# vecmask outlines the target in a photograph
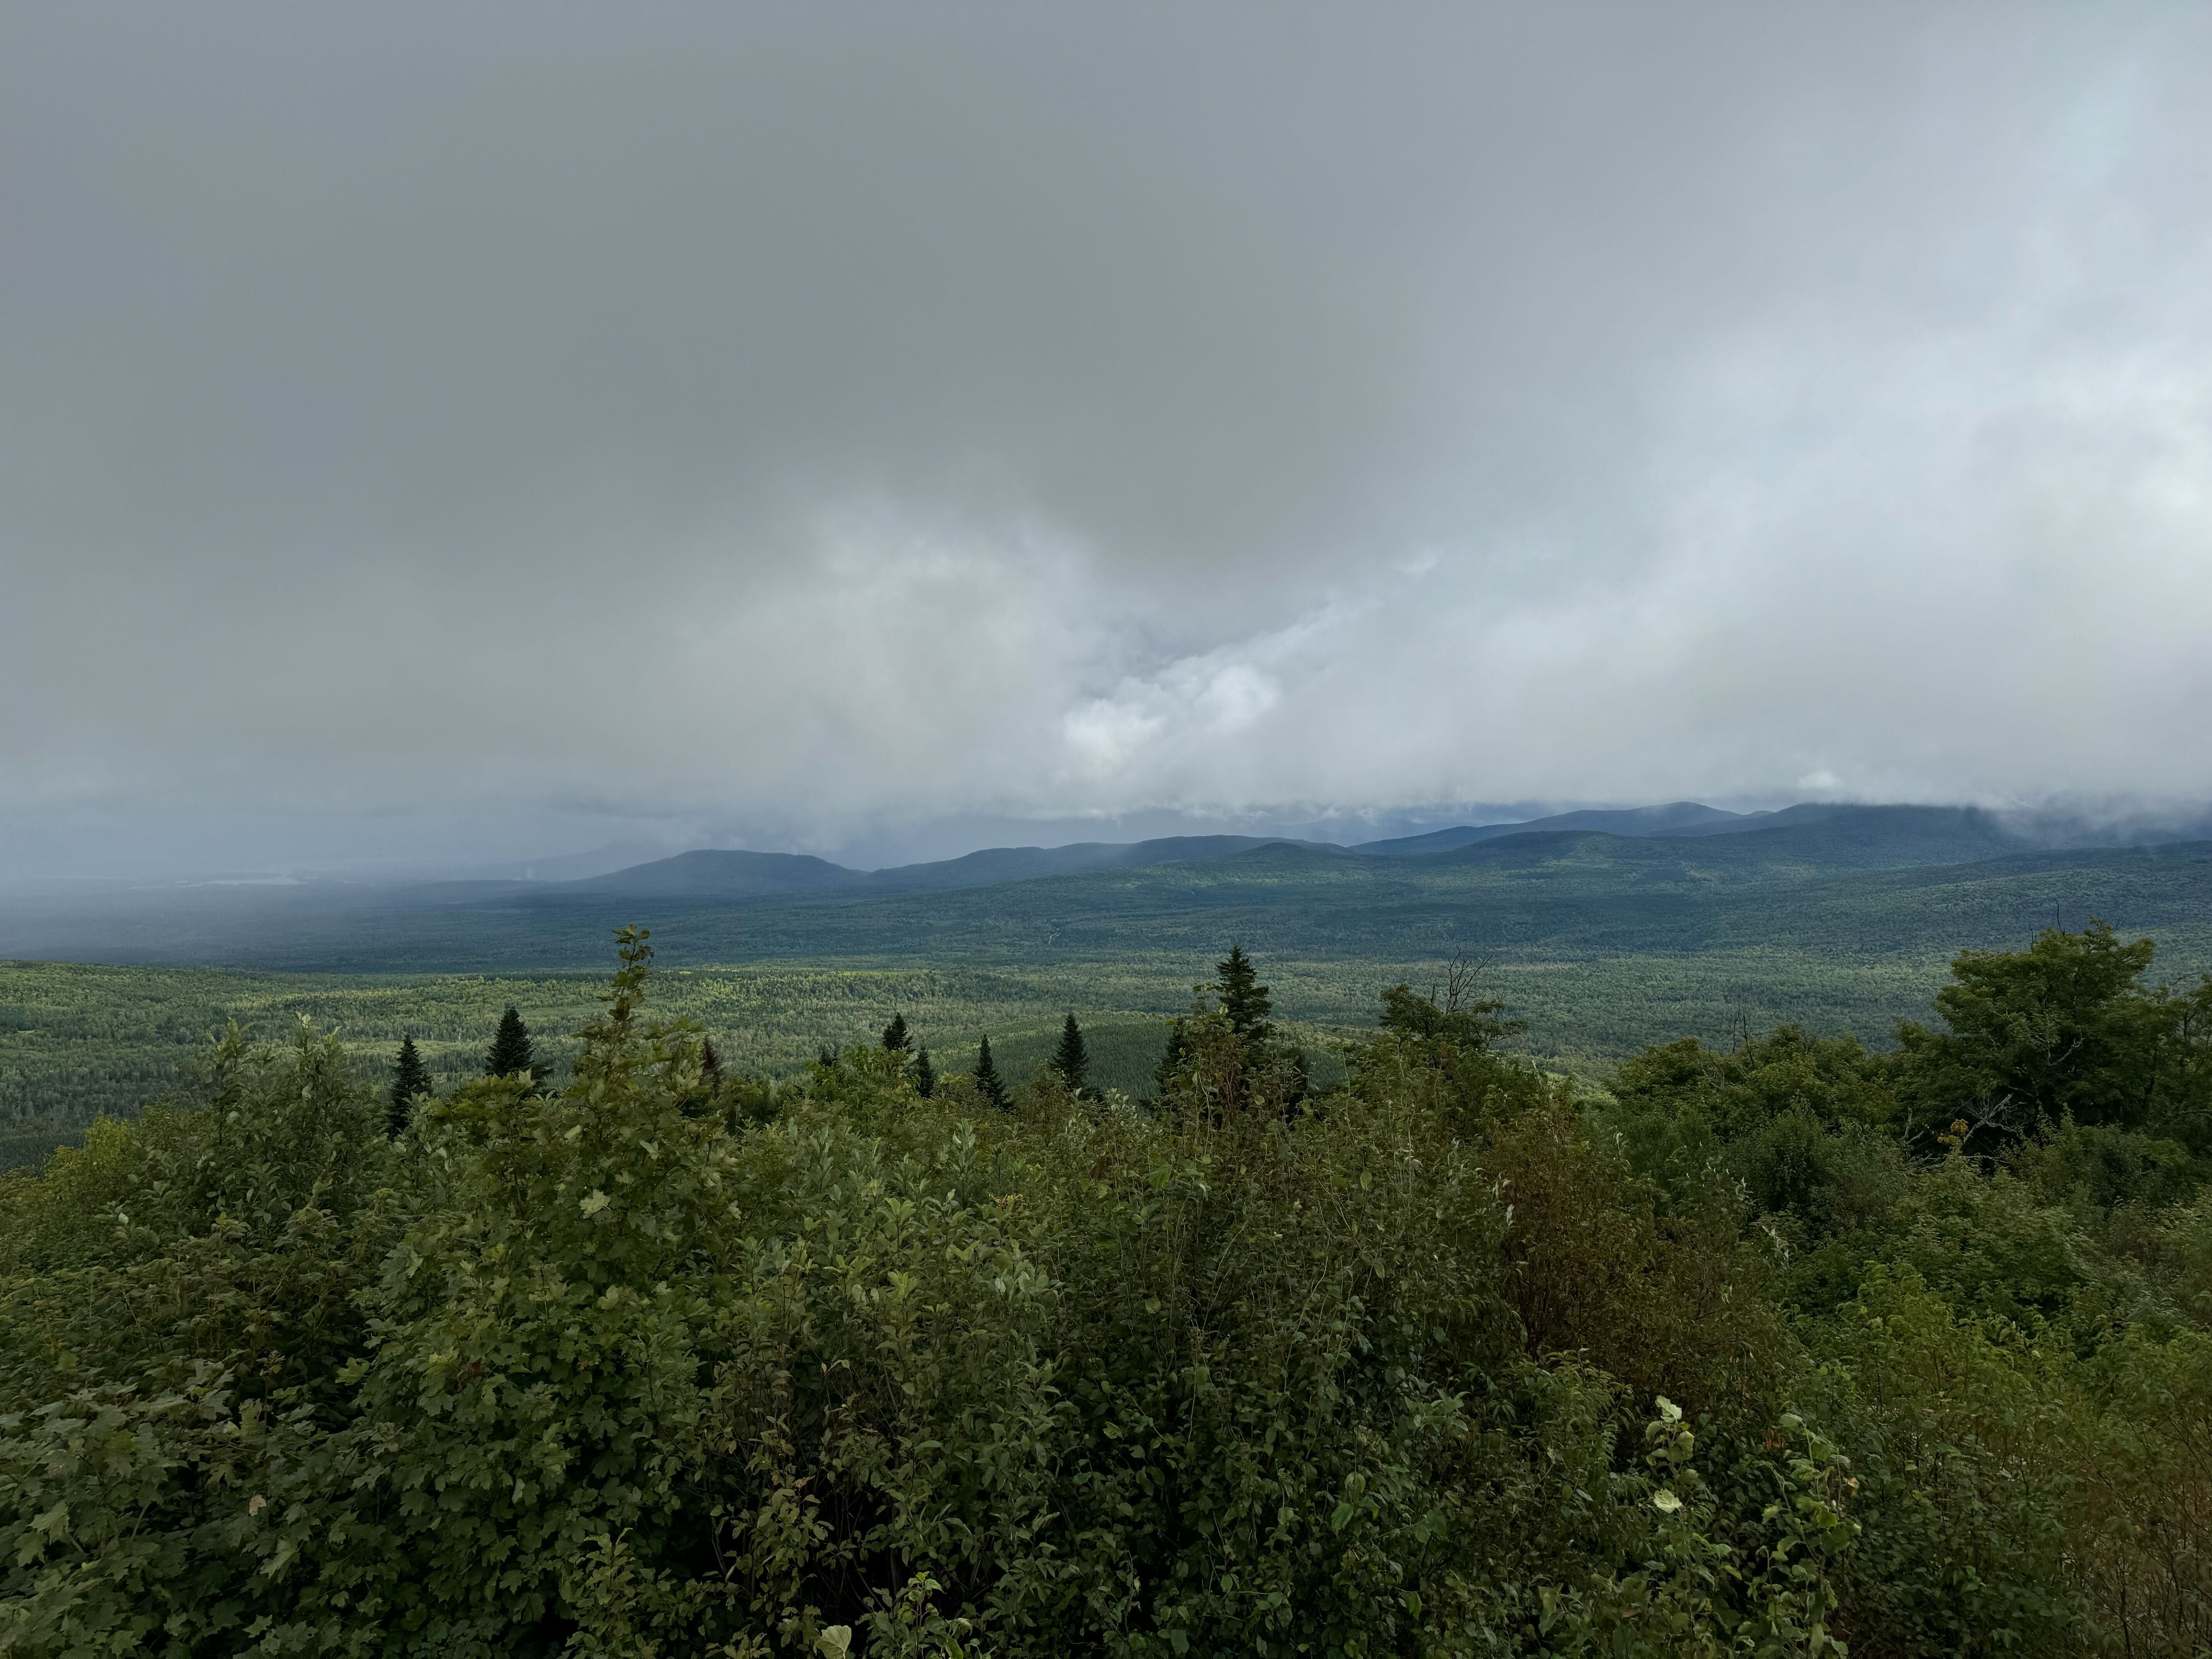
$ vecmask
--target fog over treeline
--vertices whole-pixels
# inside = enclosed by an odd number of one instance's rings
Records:
[[[2212,580],[2212,16],[2191,7],[1172,8],[385,7],[352,13],[221,3],[167,12],[13,9],[0,33],[0,862],[7,877],[509,860],[592,848],[735,845],[818,852],[863,867],[997,844],[1298,828],[1346,840],[1586,803],[1913,800],[2179,817],[2204,796]]]

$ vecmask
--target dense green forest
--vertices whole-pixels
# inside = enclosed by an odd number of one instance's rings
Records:
[[[34,1161],[79,1136],[95,1115],[132,1116],[146,1101],[186,1091],[208,1039],[234,1018],[251,1031],[283,1032],[301,1018],[341,1034],[362,1078],[380,1078],[403,1038],[411,1038],[441,1090],[478,1071],[502,1008],[517,1006],[537,1036],[541,1054],[563,1073],[582,1048],[572,1034],[592,1009],[605,975],[325,975],[25,962],[0,964],[0,1169]],[[1203,957],[1170,965],[1106,963],[994,969],[820,965],[665,970],[655,994],[664,1011],[695,1019],[732,1066],[777,1078],[798,1075],[823,1047],[869,1041],[896,1010],[939,1054],[965,1054],[988,1033],[1014,1076],[1025,1077],[1051,1052],[1067,1009],[1081,1009],[1097,1081],[1134,1094],[1149,1089],[1173,1013],[1187,1005],[1192,984],[1211,971]],[[1340,1024],[1370,1025],[1375,964],[1275,964],[1274,981],[1285,1018],[1303,1032],[1323,1080],[1342,1075],[1328,1036]],[[1393,971],[1424,978],[1434,965],[1413,963]]]
[[[1929,1018],[1880,1049],[1793,1028],[1646,1046],[1592,1092],[1532,1062],[1485,979],[1377,986],[1340,1084],[1316,1078],[1308,1034],[1279,1023],[1272,964],[1232,955],[1175,1023],[1146,1099],[1097,1085],[1087,1031],[1063,1014],[999,1104],[958,1053],[921,1072],[919,1006],[781,1079],[750,1074],[665,1004],[641,936],[550,1079],[517,1019],[501,1039],[516,1069],[404,1095],[313,1022],[265,1044],[233,1030],[204,1054],[195,1092],[7,1176],[0,1269],[0,1651],[27,1654],[2199,1654],[2212,1626],[2212,981],[2159,986],[2151,947],[2098,925],[1955,960]]]
[[[1900,1018],[1923,1017],[1960,941],[2021,945],[2043,927],[2100,915],[2158,938],[2176,971],[2212,965],[2212,844],[2024,849],[1984,815],[1952,808],[1796,809],[1771,828],[1657,835],[1498,825],[1357,850],[1228,837],[991,853],[869,876],[782,855],[698,853],[582,882],[475,884],[399,890],[323,885],[115,890],[0,901],[0,952],[50,960],[0,962],[0,1168],[40,1157],[104,1111],[121,1115],[185,1083],[191,1054],[230,1016],[275,1030],[303,1013],[367,1053],[412,1036],[442,1083],[471,1069],[502,1006],[516,1004],[566,1064],[610,927],[639,920],[665,947],[662,1006],[697,1020],[740,1067],[792,1076],[819,1049],[861,1039],[902,1007],[942,1049],[990,1035],[1020,1076],[1048,1053],[1065,1009],[1085,1009],[1102,1079],[1133,1093],[1147,1085],[1170,1017],[1229,939],[1267,959],[1280,1017],[1302,1024],[1318,1066],[1338,1063],[1325,1037],[1370,1027],[1376,984],[1435,979],[1454,958],[1486,963],[1491,988],[1528,1022],[1522,1048],[1552,1069],[1597,1081],[1627,1052],[1687,1033],[1717,1041],[1784,1022],[1883,1040]],[[1636,814],[1574,814],[1617,824]]]
[[[336,975],[45,963],[0,964],[0,1169],[33,1160],[78,1135],[95,1115],[131,1115],[146,1101],[188,1088],[195,1056],[230,1018],[263,1033],[285,1030],[301,1016],[341,1032],[366,1077],[378,1073],[404,1037],[412,1036],[442,1087],[476,1071],[502,1007],[518,1005],[556,1066],[571,1063],[580,1047],[573,1037],[604,977],[579,973],[482,975]],[[668,969],[658,982],[660,1006],[698,1021],[735,1066],[776,1077],[796,1075],[822,1047],[866,1040],[897,1009],[941,1052],[963,1051],[988,1032],[1020,1077],[1045,1058],[1067,1008],[1082,1009],[1100,1082],[1136,1094],[1147,1090],[1173,1015],[1212,969],[1206,953],[1175,958],[938,968],[904,962]],[[1899,1018],[1923,1012],[1945,970],[1942,956],[1860,962],[1765,950],[1572,961],[1506,961],[1490,963],[1484,981],[1530,1024],[1522,1046],[1554,1069],[1599,1080],[1622,1053],[1686,1032],[1717,1037],[1793,1018],[1818,1030],[1886,1033]],[[1303,1031],[1316,1066],[1331,1078],[1342,1066],[1328,1041],[1372,1027],[1375,985],[1403,978],[1424,985],[1447,971],[1436,959],[1311,961],[1269,958],[1279,1015]]]

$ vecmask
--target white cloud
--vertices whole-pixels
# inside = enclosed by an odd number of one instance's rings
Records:
[[[550,851],[603,821],[642,818],[798,845],[908,818],[1808,791],[1961,798],[2212,791],[2197,714],[2212,689],[2211,27],[2202,15],[1827,9],[1635,15],[1406,9],[1266,28],[1267,13],[811,15],[777,24],[678,6],[644,20],[580,14],[517,33],[497,11],[404,26],[235,12],[124,40],[50,20],[0,64],[0,195],[22,251],[0,306],[0,814],[321,822],[447,807]]]

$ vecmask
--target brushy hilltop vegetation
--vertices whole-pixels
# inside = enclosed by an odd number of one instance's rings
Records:
[[[637,933],[562,1088],[519,1070],[393,1104],[327,1033],[216,1045],[198,1106],[159,1106],[6,1180],[0,1286],[0,1651],[14,1654],[1251,1655],[2197,1654],[2212,1625],[2212,988],[2149,988],[2150,948],[2098,927],[1958,961],[1934,1022],[1883,1054],[1787,1028],[1721,1049],[1689,1041],[1646,1048],[1594,1103],[1500,1047],[1510,1030],[1495,1004],[1393,988],[1342,1088],[1315,1090],[1255,976],[1231,973],[1184,1018],[1155,1104],[1091,1096],[1049,1067],[997,1106],[975,1078],[946,1077],[925,1097],[908,1049],[860,1044],[785,1083],[716,1073],[696,1028],[647,1018],[648,948]]]

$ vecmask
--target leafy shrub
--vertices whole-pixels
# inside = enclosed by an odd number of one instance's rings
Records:
[[[1644,1056],[1595,1109],[1498,1044],[1509,1032],[1491,1005],[1437,1007],[1397,987],[1342,1089],[1313,1097],[1279,1041],[1201,1006],[1154,1106],[1082,1094],[1047,1072],[1000,1112],[955,1076],[924,1099],[903,1054],[860,1044],[787,1085],[714,1078],[696,1027],[647,1016],[650,949],[635,933],[562,1090],[480,1078],[426,1105],[396,1139],[333,1037],[217,1043],[197,1105],[161,1109],[8,1182],[0,1328],[0,1654],[1190,1655],[2191,1652],[2207,1638],[2212,1249],[2191,1158],[2105,1118],[2017,1144],[2008,1168],[1966,1150],[1916,1163],[1886,1058],[1784,1030],[1730,1057],[1682,1044]]]

